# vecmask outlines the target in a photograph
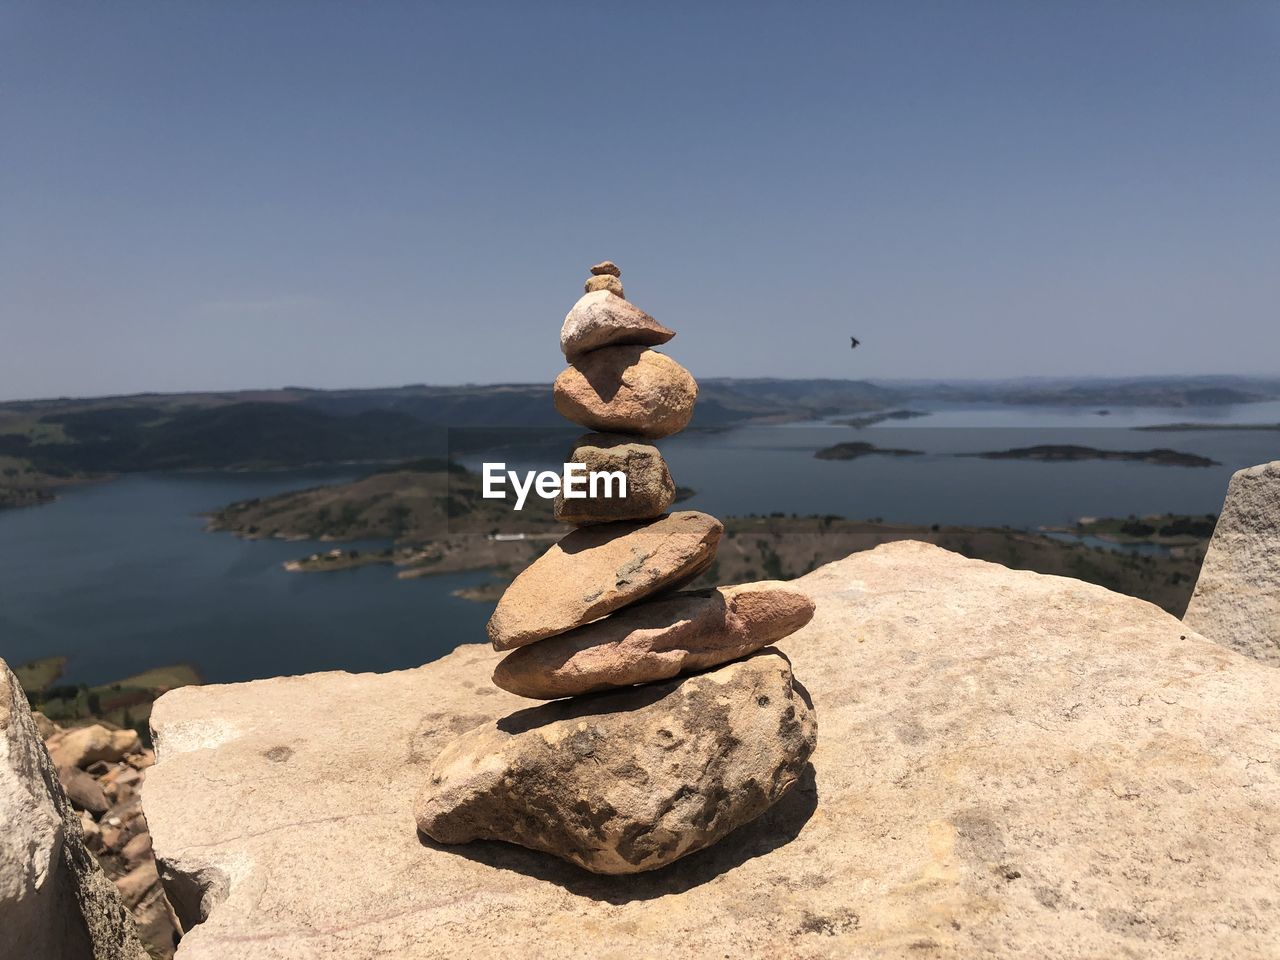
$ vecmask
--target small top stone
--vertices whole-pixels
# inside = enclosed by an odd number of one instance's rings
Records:
[[[621,272],[617,265],[611,261],[606,260],[594,265],[590,269],[590,273],[595,276],[608,275],[615,277],[621,277]]]

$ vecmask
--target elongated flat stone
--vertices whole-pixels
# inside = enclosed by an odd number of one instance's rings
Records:
[[[790,662],[777,651],[765,651],[717,670],[655,685],[530,708],[473,729],[445,748],[433,763],[414,810],[419,829],[437,842],[455,844],[480,839],[502,840],[549,853],[597,873],[627,874],[656,869],[711,844],[768,810],[798,781],[817,740],[813,709],[793,686]]]
[[[551,699],[664,680],[681,674],[714,666],[745,656],[804,627],[814,613],[814,602],[803,592],[778,581],[764,581],[692,593],[682,593],[641,603],[574,630],[513,651],[497,665],[493,678],[495,685],[514,694],[536,699]]]
[[[724,527],[714,517],[694,511],[679,511],[653,521],[594,525],[571,532],[521,572],[507,589],[487,625],[488,636],[495,649],[504,650],[522,646],[568,631],[664,589],[673,589],[696,578],[712,561]]]
[[[566,317],[560,335],[561,350],[570,362],[593,350],[615,345],[641,345],[650,346],[666,343],[674,337],[675,333],[629,302],[608,291],[602,290],[587,293],[577,301]]]

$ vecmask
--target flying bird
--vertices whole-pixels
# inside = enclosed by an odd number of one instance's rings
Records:
[[[851,336],[851,349],[855,349],[859,346],[861,341],[856,338]]]

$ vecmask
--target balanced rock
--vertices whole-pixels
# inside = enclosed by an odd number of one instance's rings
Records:
[[[556,378],[553,391],[556,409],[569,420],[597,431],[629,433],[652,439],[661,438],[678,432],[690,423],[697,397],[697,384],[687,370],[670,358],[640,345],[603,347],[582,356]]]
[[[621,277],[621,272],[617,265],[611,261],[605,260],[590,267],[590,273],[595,276],[606,275],[617,277]]]
[[[486,629],[494,649],[505,650],[530,644],[567,631],[665,589],[674,589],[698,577],[712,563],[724,526],[712,516],[693,511],[679,511],[653,521],[617,523],[584,527],[569,533],[517,576],[499,601]]]
[[[560,335],[561,351],[572,362],[587,352],[611,345],[658,345],[671,340],[675,332],[664,326],[626,300],[606,291],[593,291],[580,298],[566,316]]]
[[[608,617],[569,632],[513,651],[498,666],[492,679],[497,686],[515,694],[536,699],[551,699],[658,681],[740,658],[787,636],[809,623],[814,611],[813,601],[804,593],[778,581],[765,581],[655,599],[620,611]]]
[[[625,297],[623,287],[617,276],[605,274],[592,276],[584,283],[584,292],[589,293],[599,291],[607,292],[621,298]]]
[[[712,844],[769,809],[799,780],[816,742],[816,725],[810,703],[793,685],[790,662],[777,651],[766,651],[714,671],[650,686],[531,708],[474,728],[445,749],[434,762],[414,812],[419,829],[437,842],[455,844],[480,839],[503,840],[556,855],[598,874],[629,874],[655,869]]]
[[[566,462],[583,464],[588,474],[595,472],[622,473],[626,479],[626,496],[606,496],[604,486],[598,487],[594,497],[588,485],[586,497],[565,498],[563,490],[554,503],[555,519],[578,525],[624,520],[645,519],[661,516],[675,500],[675,486],[664,460],[657,448],[624,435],[592,433],[578,439]]]
[[[1280,665],[1280,460],[1236,472],[1231,479],[1223,507],[1207,551],[1184,621],[1193,629],[1227,647],[1269,664]]]

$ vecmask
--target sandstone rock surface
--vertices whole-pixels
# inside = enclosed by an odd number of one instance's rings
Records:
[[[814,603],[801,591],[775,580],[689,593],[682,593],[625,608],[602,620],[513,651],[498,664],[492,681],[504,690],[533,699],[551,699],[657,681],[734,660],[784,638],[804,626],[813,617]]]
[[[558,376],[553,387],[556,410],[571,421],[596,431],[628,433],[651,439],[661,438],[682,431],[692,417],[697,396],[697,385],[688,371],[669,357],[641,346],[613,346],[595,350],[582,357]]]
[[[793,685],[789,662],[776,651],[765,651],[714,671],[659,684],[522,710],[471,730],[446,748],[432,765],[414,810],[418,828],[436,841],[457,845],[478,839],[505,840],[559,856],[599,874],[629,874],[658,868],[710,845],[767,810],[798,781],[815,744],[816,726],[811,708]]]
[[[584,285],[584,292],[591,293],[599,291],[607,292],[620,298],[624,298],[624,290],[620,280],[615,275],[605,274],[603,275],[594,275],[588,278]]]
[[[724,527],[715,518],[693,511],[679,511],[656,520],[589,526],[572,531],[519,574],[503,594],[488,624],[488,635],[494,648],[504,650],[526,645],[580,626],[640,599],[666,589],[675,589],[700,575],[712,561]]]
[[[624,435],[592,433],[578,439],[565,462],[584,464],[587,472],[620,472],[626,476],[626,497],[605,496],[602,488],[595,497],[567,498],[561,493],[554,502],[555,519],[578,525],[615,521],[653,518],[665,513],[674,501],[676,489],[666,464],[657,448]]]
[[[1275,461],[1236,472],[1233,476],[1184,619],[1191,628],[1229,648],[1275,666],[1280,666],[1280,461]]]
[[[904,541],[852,556],[796,581],[818,607],[811,623],[779,644],[811,695],[822,727],[812,770],[776,807],[721,842],[662,870],[628,877],[595,876],[546,855],[493,841],[444,848],[418,841],[411,806],[440,750],[466,730],[529,706],[488,683],[494,655],[486,645],[470,644],[423,668],[382,675],[326,674],[180,689],[163,696],[152,715],[160,752],[142,793],[165,880],[199,893],[211,914],[181,942],[178,960],[437,958],[832,957],[953,958],[1274,958],[1280,927],[1280,672],[1207,640],[1152,605],[1076,581],[1008,569]]]
[[[4,661],[0,659],[0,960],[31,960],[44,957],[59,960],[147,960],[132,921],[112,885],[84,845],[79,816],[72,810],[58,781],[56,770],[41,740],[20,685]]]
[[[567,315],[561,329],[560,340],[562,352],[569,361],[575,361],[590,351],[613,345],[636,345],[653,346],[669,342],[676,333],[627,301],[606,291],[597,291],[586,294],[576,302]]]

